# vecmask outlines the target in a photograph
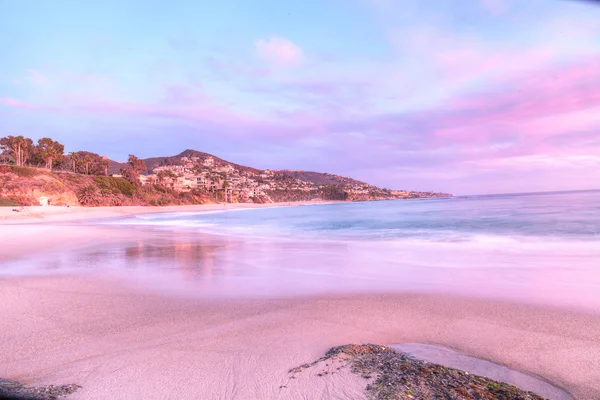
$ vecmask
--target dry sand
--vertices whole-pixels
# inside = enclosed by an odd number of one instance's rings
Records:
[[[48,222],[69,222],[95,219],[124,217],[139,214],[150,213],[173,212],[197,212],[219,210],[295,206],[334,203],[331,201],[324,201],[317,200],[313,201],[272,203],[263,204],[245,203],[231,203],[157,207],[140,206],[106,207],[88,207],[34,206],[26,207],[24,212],[16,212],[12,210],[20,207],[0,207],[0,224],[14,224]]]
[[[71,398],[83,399],[363,399],[364,380],[347,372],[319,377],[309,373],[292,380],[288,370],[321,357],[330,347],[350,343],[425,343],[445,346],[471,356],[489,360],[547,380],[569,391],[578,399],[600,399],[600,315],[562,309],[543,308],[519,304],[438,296],[402,294],[306,297],[294,299],[205,300],[162,296],[131,287],[111,279],[88,276],[14,277],[0,278],[0,376],[35,384],[58,384],[75,383],[84,387]],[[0,225],[0,261],[27,253],[97,240],[108,245],[119,237],[105,238],[100,228],[41,225],[20,226]],[[93,211],[82,211],[88,218]],[[124,228],[122,235],[133,232]]]

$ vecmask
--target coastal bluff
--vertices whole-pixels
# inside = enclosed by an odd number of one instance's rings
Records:
[[[385,189],[347,177],[325,173],[297,170],[262,170],[232,163],[209,154],[191,150],[187,150],[175,156],[140,159],[131,155],[128,163],[119,163],[100,156],[87,158],[88,162],[84,167],[78,165],[79,159],[62,160],[54,169],[20,165],[0,165],[0,205],[11,206],[23,205],[27,206],[40,205],[40,198],[47,198],[50,205],[65,206],[159,206],[222,203],[272,203],[318,201],[367,201],[452,196],[445,193]]]

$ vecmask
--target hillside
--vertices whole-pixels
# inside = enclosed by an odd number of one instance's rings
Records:
[[[216,203],[215,197],[205,191],[200,190],[192,192],[181,193],[159,185],[147,185],[136,187],[123,178],[104,176],[96,176],[79,174],[68,172],[52,172],[43,169],[13,166],[0,166],[0,206],[13,206],[21,204],[26,206],[39,205],[39,197],[48,197],[51,205],[61,206],[66,205],[73,206],[77,205],[94,206],[131,206],[135,205],[156,206],[195,204]]]
[[[215,194],[215,198],[231,202],[283,202],[287,201],[326,200],[361,201],[440,196],[446,196],[439,193],[394,191],[377,187],[358,180],[332,174],[298,170],[261,170],[229,162],[209,154],[189,149],[175,156],[149,158],[142,161],[146,164],[140,166],[141,170],[145,170],[146,175],[140,179],[147,181],[159,181],[175,189],[183,191],[199,188],[204,188]],[[125,164],[111,163],[111,171],[120,170]]]
[[[355,185],[362,186],[368,184],[354,179],[331,174],[298,170],[278,170],[274,172],[281,174],[286,175],[299,180],[312,183],[319,185]]]
[[[227,165],[231,165],[237,170],[248,173],[259,174],[264,171],[255,168],[244,166],[224,160],[210,154],[189,149],[179,154],[174,156],[156,157],[143,159],[147,167],[147,173],[151,174],[155,168],[166,166],[180,165],[182,158],[188,158],[197,157],[201,164],[211,157],[214,161],[214,167],[222,167]],[[331,174],[299,170],[271,170],[282,179],[289,177],[318,185],[367,185],[366,183],[349,178]],[[128,166],[128,163],[122,163],[111,160],[109,168],[109,174],[119,174],[120,170]]]
[[[188,149],[177,155],[171,156],[155,157],[143,159],[147,167],[147,173],[152,173],[153,170],[159,167],[177,165],[181,164],[182,158],[188,158],[197,157],[201,163],[210,158],[214,159],[214,166],[219,167],[227,165],[231,165],[237,169],[244,171],[247,171],[255,173],[260,173],[260,170],[253,168],[240,165],[226,161],[220,158],[207,153],[201,152],[194,150]],[[109,171],[110,174],[118,174],[121,168],[127,167],[128,163],[122,163],[111,160]]]
[[[30,205],[39,204],[39,197],[48,197],[52,205],[74,205],[79,204],[89,206],[112,205],[170,205],[226,202],[237,203],[252,202],[256,203],[318,200],[359,201],[449,196],[443,193],[394,191],[377,187],[358,180],[332,174],[297,170],[261,170],[229,162],[210,154],[188,149],[175,156],[147,158],[141,161],[132,156],[128,163],[119,163],[89,152],[81,152],[78,158],[66,156],[61,165],[70,169],[62,172],[47,169],[18,166],[0,166],[0,198],[3,204],[19,204]]]

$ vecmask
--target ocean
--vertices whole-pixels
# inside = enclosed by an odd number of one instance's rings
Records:
[[[87,249],[59,250],[52,259],[18,260],[12,271],[25,271],[30,266],[52,273],[86,272],[116,275],[119,280],[177,296],[243,298],[268,297],[277,298],[329,294],[342,296],[350,294],[425,293],[493,299],[587,309],[600,313],[600,191],[495,195],[330,204],[233,210],[226,207],[219,211],[148,214],[125,218],[90,222],[99,229],[114,230],[132,230],[131,239],[89,245]]]
[[[202,213],[174,213],[142,215],[115,223],[171,227],[193,228],[207,233],[269,238],[290,238],[316,240],[369,241],[373,240],[394,241],[410,240],[440,242],[490,242],[515,243],[539,241],[540,243],[582,241],[600,241],[600,191],[568,192],[472,196],[349,203],[256,209],[227,210]]]

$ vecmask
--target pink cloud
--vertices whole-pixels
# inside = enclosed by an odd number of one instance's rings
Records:
[[[278,36],[272,36],[268,39],[259,39],[254,43],[259,56],[272,65],[278,67],[293,67],[298,65],[302,62],[304,58],[302,50],[300,47],[289,40]]]
[[[13,98],[8,98],[4,97],[6,98],[0,98],[0,104],[2,104],[9,107],[24,108],[31,108],[29,105]]]
[[[540,47],[532,50],[514,51],[507,49],[490,49],[482,43],[472,42],[474,43],[455,43],[446,45],[444,49],[434,53],[432,58],[434,69],[445,79],[451,82],[462,81],[468,82],[484,78],[492,79],[500,77],[505,78],[521,74],[527,71],[533,71],[548,65],[556,56],[555,50],[547,47]]]
[[[0,105],[3,105],[7,107],[24,109],[33,110],[41,110],[50,109],[52,108],[47,106],[25,102],[24,102],[11,97],[2,97],[0,100]]]
[[[329,153],[343,164],[359,156],[361,164],[420,166],[427,164],[429,168],[503,168],[516,170],[526,165],[550,169],[560,157],[571,157],[571,164],[600,149],[600,143],[594,144],[587,132],[600,126],[600,65],[599,56],[511,74],[491,81],[493,85],[479,91],[458,95],[433,107],[415,112],[380,113],[369,107],[353,112],[360,100],[381,101],[384,80],[377,76],[370,81],[351,77],[300,76],[289,80],[269,80],[263,89],[271,91],[259,95],[273,95],[278,102],[263,102],[273,108],[262,107],[259,115],[216,101],[206,94],[199,85],[179,84],[159,87],[156,102],[126,102],[115,96],[93,99],[89,96],[55,101],[64,112],[97,114],[107,118],[115,116],[137,117],[141,120],[163,119],[177,122],[172,129],[183,126],[200,128],[207,135],[222,138],[231,138],[288,146],[299,143],[314,151],[315,159]],[[464,54],[459,52],[441,61],[460,69],[461,55],[473,64],[490,62],[465,48]],[[18,100],[3,98],[0,103],[12,107],[35,108]],[[542,64],[545,54],[532,52],[530,59]],[[577,133],[585,133],[579,136],[569,136]]]
[[[571,167],[584,168],[600,168],[600,157],[596,156],[582,155],[564,155],[560,157],[544,154],[528,154],[530,155],[510,156],[503,158],[493,158],[474,160],[464,162],[464,164],[483,168],[489,168],[493,169],[506,168],[521,170],[530,170],[533,168],[556,169],[562,169]]]
[[[486,136],[484,127],[522,134],[544,136],[574,129],[583,129],[596,126],[600,121],[597,112],[600,108],[600,56],[567,65],[562,65],[528,74],[510,82],[500,84],[496,91],[492,91],[460,97],[450,101],[447,115],[443,117],[448,129],[438,131],[439,135],[458,134],[459,130],[465,138],[474,139],[478,136]]]

